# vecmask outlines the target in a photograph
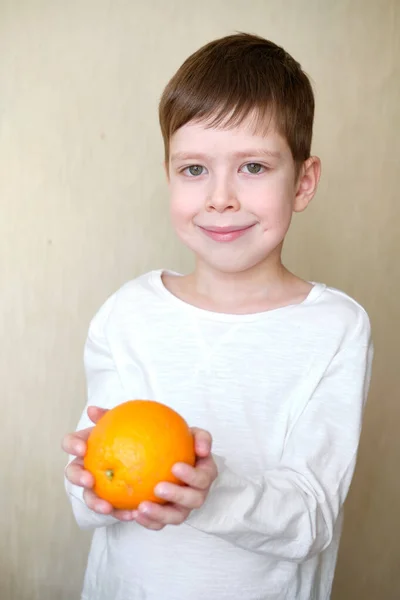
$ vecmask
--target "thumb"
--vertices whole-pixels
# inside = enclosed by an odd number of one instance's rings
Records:
[[[99,421],[102,416],[108,412],[108,409],[104,409],[96,406],[89,406],[87,409],[87,413],[91,421],[95,424]]]

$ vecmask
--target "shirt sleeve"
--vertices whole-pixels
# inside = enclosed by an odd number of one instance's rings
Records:
[[[129,399],[123,388],[104,332],[105,326],[113,305],[115,296],[111,296],[106,302],[91,322],[84,350],[84,362],[87,385],[87,403],[78,423],[76,430],[84,429],[93,425],[87,414],[87,407],[93,405],[103,408],[111,408],[122,402]],[[72,484],[64,477],[65,488],[70,499],[74,516],[80,528],[89,529],[111,525],[120,521],[109,515],[101,515],[89,509],[83,499],[83,488]],[[69,455],[68,464],[76,457]]]
[[[361,310],[356,323],[348,340],[333,358],[313,394],[308,401],[287,437],[281,461],[278,466],[265,472],[254,478],[240,476],[231,470],[222,457],[215,457],[219,473],[202,508],[190,514],[187,524],[208,534],[217,536],[237,546],[250,551],[289,561],[302,562],[324,550],[332,540],[335,524],[348,492],[355,467],[364,407],[369,388],[373,351],[368,316]]]

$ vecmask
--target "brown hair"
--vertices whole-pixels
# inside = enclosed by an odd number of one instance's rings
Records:
[[[210,42],[188,57],[166,86],[159,104],[159,116],[165,150],[165,159],[168,164],[170,139],[179,128],[191,121],[204,121],[209,126],[234,126],[239,124],[248,116],[254,112],[256,129],[266,131],[272,117],[279,132],[287,141],[298,168],[310,155],[314,114],[314,97],[310,81],[297,62],[282,48],[261,37],[244,33],[238,33]]]

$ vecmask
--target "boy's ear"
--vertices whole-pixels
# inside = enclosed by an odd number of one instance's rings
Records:
[[[297,183],[294,204],[293,208],[294,212],[301,212],[305,210],[315,195],[319,182],[321,171],[321,162],[319,158],[314,156],[306,160],[303,164],[301,168]]]

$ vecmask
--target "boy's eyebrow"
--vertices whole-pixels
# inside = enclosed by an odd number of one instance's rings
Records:
[[[240,158],[244,158],[250,156],[264,157],[271,158],[281,158],[281,154],[279,151],[275,151],[264,149],[251,149],[249,150],[243,151],[235,153],[234,154],[235,157]]]
[[[256,157],[267,158],[281,158],[282,154],[278,151],[274,151],[265,149],[251,149],[243,151],[237,152],[232,154],[233,157],[238,158],[244,158],[252,156]],[[178,152],[171,155],[171,162],[175,162],[181,160],[197,159],[201,160],[205,160],[210,158],[210,156],[202,153],[194,152]]]

